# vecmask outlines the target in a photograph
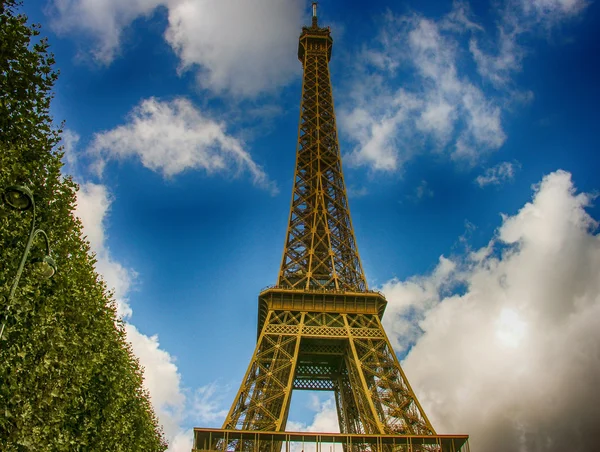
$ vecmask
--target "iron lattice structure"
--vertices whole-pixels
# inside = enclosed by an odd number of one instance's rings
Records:
[[[359,441],[357,434],[368,444],[372,435],[397,435],[406,438],[431,438],[420,450],[450,450],[435,432],[411,388],[380,321],[387,303],[382,293],[368,290],[351,221],[341,162],[329,69],[333,41],[328,28],[320,28],[317,22],[316,7],[313,3],[312,27],[303,27],[299,41],[298,56],[304,68],[295,175],[288,228],[277,285],[266,289],[259,295],[258,341],[248,369],[221,430],[196,429],[195,445],[198,450],[207,448],[217,437],[216,447],[231,450],[280,450],[282,439],[274,433],[285,431],[293,389],[334,391],[340,431],[348,441]],[[272,433],[270,446],[259,446],[260,439],[243,441],[242,436],[250,438],[253,432]],[[238,440],[227,440],[235,430],[243,433]],[[394,450],[415,450],[409,449],[394,446]],[[359,450],[375,449],[367,445]]]
[[[435,435],[434,430],[418,402],[401,368],[380,321],[386,302],[381,294],[369,291],[361,264],[351,220],[341,163],[329,68],[333,41],[328,28],[319,28],[314,14],[312,27],[303,27],[299,42],[298,56],[304,68],[295,176],[289,221],[278,284],[262,293],[259,298],[259,336],[254,355],[223,428],[232,429],[272,431],[285,431],[292,391],[299,389],[334,391],[341,433]]]
[[[304,72],[301,101],[295,176],[291,204],[289,224],[278,285],[304,289],[328,289],[361,291],[368,290],[361,264],[351,221],[342,169],[329,69],[329,63],[333,42],[328,28],[318,28],[315,15],[313,26],[303,28],[299,43],[298,56],[303,65]]]

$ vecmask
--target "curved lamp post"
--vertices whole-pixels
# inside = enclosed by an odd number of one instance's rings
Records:
[[[36,264],[40,269],[40,275],[45,278],[49,278],[53,276],[56,270],[56,264],[51,255],[51,251],[48,238],[45,232],[40,229],[35,229],[36,215],[35,204],[33,194],[28,188],[21,186],[11,186],[6,188],[2,194],[2,201],[10,208],[20,211],[33,210],[30,232],[26,247],[23,253],[17,273],[14,279],[8,296],[5,317],[0,330],[0,341],[2,338],[8,313],[14,295],[24,268],[25,263],[35,237],[39,234],[43,236],[46,246],[46,256],[40,259],[34,259],[32,262]]]

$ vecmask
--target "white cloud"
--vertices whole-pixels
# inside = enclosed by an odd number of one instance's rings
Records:
[[[182,431],[175,436],[169,443],[169,447],[167,452],[190,452],[193,447],[193,441],[194,435],[193,430],[189,429],[191,430]]]
[[[263,91],[269,91],[286,83],[296,74],[300,74],[300,66],[292,50],[296,47],[302,16],[304,2],[297,0],[283,2],[279,0],[240,1],[228,0],[180,0],[169,5],[169,26],[164,36],[180,58],[182,68],[186,69],[196,65],[201,66],[197,77],[199,85],[214,92],[230,91],[234,95],[250,96]]]
[[[532,16],[538,21],[543,21],[552,25],[556,22],[570,18],[582,12],[591,2],[584,0],[520,0],[520,5],[523,11],[527,15]]]
[[[285,430],[289,432],[306,432],[339,433],[339,426],[335,401],[332,395],[323,401],[312,394],[310,405],[307,407],[314,413],[311,423],[300,422],[292,420],[288,421]],[[316,452],[315,443],[307,442],[291,442],[289,448],[291,452]],[[330,451],[336,450],[340,452],[344,451],[341,443],[335,443],[327,446]]]
[[[310,407],[314,413],[312,421],[310,424],[294,421],[288,421],[286,427],[286,431],[305,432],[324,432],[335,433],[339,432],[339,427],[335,402],[333,397],[329,397],[323,401],[316,397],[313,397],[311,401]]]
[[[595,231],[598,224],[585,210],[592,200],[589,195],[576,193],[569,173],[558,171],[546,176],[535,188],[534,199],[513,216],[503,216],[503,224],[489,245],[461,260],[451,261],[443,258],[433,274],[402,281],[393,280],[384,286],[389,303],[384,321],[395,347],[400,352],[414,343],[403,363],[408,378],[437,431],[443,433],[469,433],[473,449],[491,451],[500,450],[547,451],[560,450],[587,451],[596,449],[595,433],[600,419],[600,394],[596,389],[600,376],[600,237]],[[451,292],[457,284],[464,288],[464,293]]]
[[[419,150],[425,147],[424,140],[440,150],[448,149],[454,157],[476,162],[479,156],[502,146],[506,138],[501,121],[501,109],[496,99],[489,97],[464,74],[459,73],[460,54],[459,49],[459,36],[466,29],[480,29],[478,25],[468,20],[468,12],[465,4],[457,3],[451,13],[436,22],[420,15],[400,16],[387,15],[376,43],[362,52],[359,61],[358,75],[351,84],[352,99],[342,107],[340,116],[342,129],[357,145],[350,155],[350,164],[367,165],[376,170],[397,170]],[[409,83],[403,89],[395,90],[399,68],[414,77],[413,89]],[[374,61],[393,61],[397,63],[380,65],[383,74],[372,71]]]
[[[144,385],[148,390],[152,404],[163,427],[166,437],[170,439],[174,438],[181,433],[181,423],[183,419],[186,399],[181,388],[181,378],[173,357],[166,351],[160,348],[157,335],[147,336],[143,334],[132,324],[126,322],[125,327],[127,338],[131,343],[135,354],[144,368]]]
[[[481,90],[470,84],[464,87],[462,99],[467,127],[461,134],[457,142],[454,156],[459,157],[468,156],[475,160],[482,149],[496,149],[500,148],[506,139],[501,123],[501,110],[494,102],[486,98]]]
[[[61,144],[63,147],[64,156],[63,157],[66,168],[71,174],[76,170],[77,160],[76,148],[79,141],[80,137],[77,133],[69,129],[64,129],[61,135]]]
[[[432,197],[434,194],[433,190],[429,187],[428,183],[424,180],[422,180],[420,184],[417,187],[415,191],[415,195],[418,200],[422,199],[426,197]]]
[[[582,13],[589,2],[582,0],[507,0],[499,11],[500,17],[497,29],[497,34],[492,40],[484,36],[480,37],[472,36],[469,43],[469,49],[477,65],[477,69],[481,76],[490,81],[497,87],[505,87],[512,82],[512,74],[522,70],[522,61],[526,53],[525,49],[519,42],[521,36],[535,34],[541,31],[547,31],[560,24]],[[489,51],[482,50],[480,46],[480,40],[488,44]]]
[[[214,382],[196,389],[191,410],[196,421],[204,425],[213,425],[218,424],[219,426],[223,423],[228,412],[227,408],[230,400],[226,398],[229,394],[229,387],[220,385],[220,383]]]
[[[186,396],[188,391],[182,387],[180,375],[174,357],[161,347],[157,335],[148,336],[142,333],[131,322],[132,310],[128,302],[128,295],[137,277],[135,270],[126,268],[113,257],[107,244],[107,222],[113,197],[105,185],[83,181],[78,192],[75,213],[82,221],[83,231],[97,260],[96,269],[116,298],[118,315],[125,320],[127,338],[144,371],[144,387],[148,390],[151,402],[168,441],[170,452],[187,452],[192,448],[193,431],[189,429],[190,422],[209,423],[221,423],[227,412],[225,407],[231,400],[226,400],[228,388],[215,382],[196,389],[191,398]],[[179,105],[157,103],[148,107],[147,111],[152,120],[142,125],[142,118],[128,129],[124,127],[112,135],[113,144],[121,144],[127,151],[127,146],[133,146],[135,151],[141,151],[146,139],[151,140],[155,131],[150,130],[161,126],[160,121],[169,119],[169,114],[173,112],[173,134],[177,134],[198,118],[194,116],[197,112],[186,102]],[[216,140],[224,146],[229,146],[234,153],[241,149],[239,143],[224,134],[217,123],[208,121],[204,124],[205,128],[196,130],[200,134],[205,132],[205,141]],[[77,167],[77,144],[80,138],[74,131],[69,131],[62,137],[65,150],[65,162],[73,172]],[[164,173],[180,169],[182,156],[175,162],[161,161],[166,156],[159,154],[147,156],[146,166],[159,170],[163,164],[173,166],[162,168]],[[242,155],[238,164],[246,164],[255,175],[255,181],[260,175],[257,168]],[[109,151],[98,144],[98,149],[91,148],[101,159],[106,157],[103,153]],[[186,139],[193,140],[194,130],[189,130]],[[100,145],[110,142],[99,139]],[[135,137],[135,131],[140,134],[142,138]],[[75,179],[83,179],[76,172]]]
[[[348,197],[353,198],[358,198],[366,196],[369,192],[367,188],[368,187],[363,186],[359,187],[351,186],[347,188],[347,193]]]
[[[96,45],[93,51],[94,57],[101,63],[108,64],[114,59],[121,43],[122,30],[139,17],[146,17],[152,14],[157,7],[165,3],[163,0],[132,0],[128,1],[112,0],[52,0],[50,11],[52,18],[52,27],[59,33],[90,36],[94,38]]]
[[[499,47],[495,55],[484,51],[480,47],[479,41],[476,37],[472,37],[469,42],[469,49],[477,65],[477,69],[480,75],[485,78],[490,80],[495,86],[501,87],[509,83],[512,72],[520,71],[522,67],[522,60],[524,56],[524,51],[517,43],[518,31],[513,27],[509,27],[506,23],[498,29],[498,38],[493,42],[497,42]]]
[[[454,0],[452,9],[443,19],[441,23],[443,29],[451,30],[457,32],[463,32],[467,30],[472,31],[484,31],[484,28],[479,24],[473,21],[472,16],[468,2],[463,0]]]
[[[165,7],[168,13],[168,25],[163,36],[180,58],[180,69],[198,68],[197,80],[200,86],[216,93],[229,92],[236,97],[245,96],[251,97],[262,92],[271,91],[285,84],[300,72],[300,66],[291,50],[295,48],[305,4],[300,0],[282,2],[277,0],[256,0],[251,2],[234,0],[138,0],[129,1],[107,0],[53,0],[51,10],[53,28],[58,32],[91,38],[95,44],[93,54],[98,61],[108,64],[114,59],[120,48],[123,32],[135,19],[151,16],[158,7]]]
[[[399,137],[401,129],[407,133],[407,119],[423,102],[401,89],[397,92],[392,94],[386,91],[374,93],[356,91],[361,97],[351,110],[341,109],[339,118],[342,130],[354,141],[360,143],[348,156],[349,165],[366,165],[375,170],[395,170],[410,158],[411,151],[403,146]],[[363,84],[361,91],[368,91]],[[370,95],[372,103],[366,100]]]
[[[455,118],[456,109],[444,100],[439,100],[437,101],[431,101],[426,104],[416,122],[417,128],[425,132],[430,132],[436,135],[438,135],[441,142],[447,142],[452,131]]]
[[[474,165],[485,155],[502,147],[507,138],[502,121],[503,114],[512,104],[529,102],[533,97],[533,92],[516,88],[511,76],[521,70],[526,51],[520,43],[520,37],[525,34],[532,35],[580,14],[588,4],[583,0],[506,0],[496,11],[499,16],[497,31],[494,37],[473,19],[466,2],[455,2],[451,11],[437,21],[418,14],[399,16],[389,13],[384,17],[378,37],[360,52],[356,62],[355,75],[349,87],[349,98],[340,110],[340,128],[356,145],[349,155],[349,164],[367,166],[374,170],[391,171],[401,169],[403,164],[423,149],[448,150],[454,158]],[[468,54],[474,59],[480,77],[473,77],[468,74]],[[489,89],[489,81],[495,89]]]
[[[423,18],[413,19],[409,33],[410,53],[409,57],[424,81],[425,97],[436,100],[439,107],[431,112],[430,103],[426,105],[417,124],[423,130],[433,132],[443,144],[447,143],[454,129],[457,133],[457,138],[455,155],[476,158],[477,154],[487,149],[498,149],[504,142],[506,137],[500,122],[500,108],[477,87],[464,76],[460,78],[457,67],[458,57],[456,50],[457,40],[451,35],[443,32],[440,24]],[[466,125],[457,131],[459,117]],[[428,118],[429,129],[422,125],[423,118]],[[456,107],[460,113],[453,113]]]
[[[125,322],[126,338],[132,345],[133,352],[139,359],[144,371],[144,387],[148,390],[152,404],[165,433],[166,439],[173,443],[170,452],[182,452],[186,444],[186,435],[191,435],[191,432],[185,432],[181,426],[185,418],[186,399],[182,391],[180,377],[173,357],[166,351],[160,348],[157,336],[145,336],[132,323]],[[118,315],[125,319],[131,319],[132,311],[128,303],[127,297],[136,276],[134,271],[126,268],[113,258],[106,243],[106,219],[108,215],[112,198],[104,185],[87,182],[80,185],[80,189],[77,194],[77,205],[74,213],[82,220],[84,234],[90,243],[91,250],[96,254],[96,270],[106,282],[108,288],[113,291],[117,301]]]
[[[269,180],[262,168],[254,162],[242,142],[226,133],[224,124],[207,117],[184,98],[162,102],[154,98],[149,98],[141,102],[130,114],[128,123],[107,131],[95,134],[88,151],[97,158],[96,168],[100,174],[108,160],[138,157],[144,166],[154,171],[160,172],[166,177],[170,177],[189,169],[202,169],[209,174],[216,172],[247,171],[252,175],[255,184],[275,192],[277,187]]]
[[[484,173],[478,176],[474,181],[481,187],[488,185],[499,185],[504,182],[513,180],[516,172],[520,168],[520,164],[516,162],[501,162],[493,167],[487,168]]]
[[[405,281],[394,279],[384,284],[381,289],[386,295],[388,303],[383,321],[384,328],[390,335],[390,340],[395,350],[401,353],[405,352],[417,339],[422,334],[418,325],[419,320],[423,318],[424,313],[440,302],[440,292],[449,285],[450,278],[457,266],[453,261],[441,256],[434,272],[426,277],[413,277]]]
[[[430,188],[428,182],[422,179],[414,189],[413,192],[406,195],[406,199],[415,203],[419,202],[426,198],[430,198],[434,196],[434,191]]]
[[[136,275],[134,271],[125,267],[113,259],[106,244],[105,222],[112,200],[107,188],[103,185],[88,182],[81,183],[77,196],[77,202],[74,214],[81,219],[83,226],[83,232],[90,244],[91,249],[96,255],[96,269],[106,282],[109,289],[114,290],[114,295],[117,302],[117,312],[120,317],[127,318],[131,316],[132,312],[128,302],[127,296]]]

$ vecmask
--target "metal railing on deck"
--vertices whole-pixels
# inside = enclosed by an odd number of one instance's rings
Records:
[[[230,452],[368,452],[470,452],[467,435],[374,435],[302,432],[282,432],[250,431],[194,428],[194,448],[191,452],[207,452],[211,451]]]
[[[376,294],[381,296],[385,298],[384,294],[380,291],[376,290],[370,290],[356,291],[340,289],[311,288],[307,289],[303,287],[296,288],[291,286],[285,285],[270,285],[261,289],[260,293],[273,289],[279,289],[289,291],[300,292],[304,293],[335,294],[345,294],[349,293],[353,294],[357,293],[362,294]]]

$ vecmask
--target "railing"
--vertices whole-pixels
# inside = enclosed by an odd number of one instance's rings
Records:
[[[267,290],[276,289],[299,292],[308,293],[323,293],[344,294],[349,293],[353,294],[357,293],[364,294],[375,294],[385,298],[384,294],[382,292],[375,290],[369,290],[356,292],[354,291],[339,289],[316,289],[312,288],[308,289],[302,288],[296,288],[291,286],[281,285],[270,285],[263,288],[260,292],[261,294]]]
[[[194,448],[191,452],[207,452],[211,451],[226,452],[364,452],[469,452],[468,435],[374,435],[302,432],[282,432],[250,431],[194,428]]]

